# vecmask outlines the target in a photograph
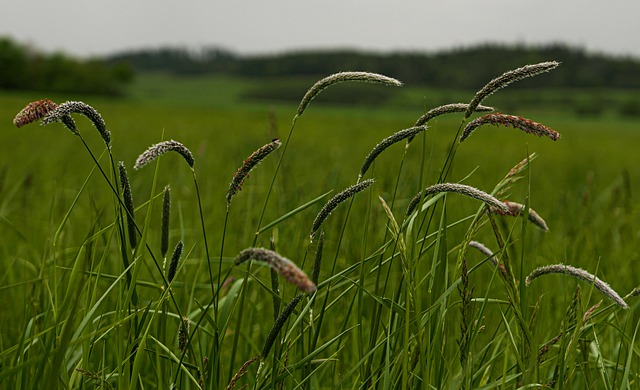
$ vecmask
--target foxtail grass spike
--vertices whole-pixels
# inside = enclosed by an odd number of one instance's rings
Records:
[[[132,249],[136,248],[137,242],[137,232],[135,220],[133,197],[130,184],[124,162],[118,161],[118,168],[120,180],[123,193],[123,200],[127,213],[126,217],[128,230],[129,241]]]
[[[423,125],[401,130],[386,138],[376,145],[371,152],[367,155],[363,164],[360,171],[359,178],[362,178],[370,166],[377,157],[380,154],[386,149],[392,145],[404,139],[412,138],[421,132],[425,131],[429,127]]]
[[[416,121],[415,126],[419,126],[427,124],[430,120],[438,116],[450,113],[455,113],[466,112],[470,104],[464,103],[453,103],[440,106],[432,109],[428,111],[423,115]],[[475,112],[488,112],[493,111],[496,109],[489,106],[479,105],[475,108]]]
[[[496,91],[505,87],[514,82],[546,72],[550,71],[560,65],[560,63],[555,61],[552,61],[529,65],[506,72],[492,80],[479,90],[469,104],[465,113],[465,118],[468,118],[476,109],[481,102],[487,97]]]
[[[393,86],[402,86],[402,82],[393,78],[379,74],[367,72],[342,72],[333,74],[322,79],[315,83],[306,93],[300,103],[296,115],[300,116],[312,100],[323,90],[332,85],[343,82],[351,81],[375,83]]]
[[[248,260],[252,259],[267,263],[270,267],[274,269],[289,283],[294,285],[300,290],[310,295],[316,291],[316,285],[309,279],[307,275],[290,260],[285,258],[276,252],[263,248],[247,248],[240,253],[234,260],[234,264],[238,265]]]
[[[189,336],[190,328],[190,322],[189,318],[185,316],[181,320],[179,328],[178,337],[178,347],[181,352],[187,348],[187,344]]]
[[[460,142],[464,141],[474,130],[483,125],[490,124],[497,126],[501,125],[514,128],[519,129],[527,133],[536,135],[540,137],[545,136],[555,141],[561,138],[560,133],[546,126],[532,120],[518,116],[499,113],[492,113],[477,118],[467,124],[460,138]]]
[[[23,126],[40,120],[46,116],[58,107],[58,105],[52,101],[48,99],[41,99],[43,100],[34,101],[29,103],[14,117],[13,122],[14,125],[19,128]]]
[[[280,140],[276,138],[253,152],[243,163],[236,172],[233,177],[226,196],[227,204],[227,210],[230,207],[233,196],[239,191],[240,191],[245,179],[248,177],[250,172],[263,160],[271,153],[279,148],[282,144]]]
[[[374,183],[374,179],[369,179],[348,187],[348,188],[337,194],[325,204],[318,214],[313,222],[310,237],[313,238],[322,224],[326,219],[338,205],[358,193],[362,191]]]
[[[413,212],[423,198],[429,195],[444,192],[453,192],[468,196],[484,202],[488,205],[496,208],[505,212],[508,212],[508,207],[502,202],[491,195],[473,187],[457,183],[441,183],[426,188],[426,189],[420,192],[411,200],[406,212],[407,217]]]
[[[166,185],[164,190],[163,199],[162,215],[161,232],[161,251],[162,257],[166,257],[166,254],[168,250],[169,244],[170,216],[171,218],[171,195],[170,186]]]
[[[172,282],[177,272],[178,264],[183,252],[184,245],[182,241],[179,241],[174,250],[172,256],[169,266],[167,277],[168,283]]]
[[[525,205],[519,203],[508,201],[502,201],[509,209],[506,213],[502,210],[491,206],[491,211],[502,215],[517,216],[522,215],[525,209]],[[530,208],[528,210],[528,217],[529,221],[539,228],[544,231],[549,231],[548,227],[546,223],[534,209]]]
[[[267,337],[263,346],[261,354],[261,358],[264,359],[268,356],[271,348],[276,340],[277,335],[284,325],[290,316],[297,305],[302,299],[304,296],[304,294],[297,294],[285,307],[276,320]]]
[[[76,101],[69,101],[61,104],[54,110],[47,115],[42,121],[43,125],[49,124],[58,121],[62,122],[69,127],[68,123],[65,117],[70,117],[70,114],[77,113],[83,115],[89,119],[97,130],[108,148],[111,149],[111,136],[101,115],[92,107],[84,102]],[[70,128],[70,130],[77,133],[74,124],[74,129]]]
[[[612,300],[624,309],[628,309],[627,303],[606,283],[597,277],[582,269],[563,264],[556,264],[537,268],[526,277],[526,285],[528,285],[535,279],[543,275],[550,274],[563,274],[575,277],[588,283],[592,283],[594,287]]]
[[[134,169],[138,170],[160,156],[170,151],[174,151],[180,154],[191,168],[193,169],[195,161],[193,156],[189,149],[185,147],[182,143],[172,140],[171,140],[158,143],[151,146],[138,157],[134,165]]]
[[[14,125],[19,128],[23,126],[37,121],[44,118],[56,109],[59,106],[54,102],[48,99],[44,99],[32,102],[31,102],[24,107],[15,117],[13,121]],[[77,135],[79,134],[74,121],[70,115],[63,115],[60,120],[71,132]]]

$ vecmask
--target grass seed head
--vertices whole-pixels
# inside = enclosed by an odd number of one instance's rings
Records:
[[[190,329],[190,322],[189,318],[185,316],[181,319],[178,334],[178,347],[181,352],[185,350],[187,347]]]
[[[164,190],[163,199],[162,217],[161,230],[161,253],[164,258],[168,250],[169,244],[170,217],[171,215],[171,195],[170,186],[166,185]]]
[[[483,125],[490,124],[497,126],[501,125],[514,128],[519,129],[527,133],[536,135],[540,137],[545,136],[555,141],[561,138],[561,135],[556,131],[546,126],[532,120],[518,116],[499,113],[491,113],[477,118],[467,124],[460,138],[460,142],[464,141],[474,130]]]
[[[427,124],[430,120],[438,116],[450,113],[455,113],[466,112],[470,104],[462,103],[451,103],[453,104],[448,104],[437,107],[430,110],[423,115],[416,121],[415,126],[419,126]],[[493,107],[478,105],[475,109],[476,112],[487,112],[496,110]]]
[[[226,196],[227,204],[227,209],[229,209],[233,196],[239,191],[240,191],[245,179],[248,177],[250,172],[263,160],[271,153],[279,148],[282,144],[280,140],[276,138],[253,152],[243,163],[238,169],[234,175],[231,182]]]
[[[46,116],[58,107],[58,105],[52,101],[48,99],[44,99],[28,103],[13,119],[13,124],[19,128],[25,125],[38,121]]]
[[[285,258],[276,252],[268,249],[260,248],[249,248],[244,250],[234,259],[234,263],[238,265],[250,259],[257,260],[268,264],[271,268],[276,270],[287,282],[294,285],[300,290],[310,295],[316,291],[316,286],[303,271],[299,268],[290,260]]]
[[[137,243],[137,232],[135,220],[133,197],[130,184],[124,162],[118,161],[118,168],[120,180],[123,193],[123,198],[126,211],[129,241],[132,249],[136,247]]]
[[[507,201],[502,202],[508,207],[508,211],[505,212],[504,210],[491,207],[491,211],[501,215],[518,216],[523,214],[525,209],[525,205],[519,203]],[[529,221],[539,228],[544,231],[549,231],[548,227],[545,221],[536,211],[529,207],[528,212],[528,217]]]
[[[183,252],[184,245],[182,241],[179,241],[174,250],[169,266],[167,277],[168,283],[172,282],[177,272],[178,264]]]
[[[89,119],[97,130],[108,148],[111,148],[111,138],[110,131],[107,129],[106,124],[98,111],[86,103],[79,101],[68,101],[61,104],[51,112],[42,120],[42,124],[44,125],[59,121],[69,127],[69,122],[70,114],[77,113],[83,115]],[[70,130],[75,133],[77,133],[77,131],[74,124]]]
[[[325,204],[318,214],[313,222],[310,236],[312,239],[326,219],[341,203],[367,188],[374,183],[374,179],[369,179],[351,186],[337,194]]]
[[[299,105],[296,116],[300,116],[312,100],[323,90],[332,85],[348,81],[353,81],[375,83],[393,86],[402,86],[402,82],[390,77],[375,73],[347,71],[333,74],[322,79],[315,83],[305,94]]]
[[[386,149],[392,145],[404,139],[413,139],[418,134],[428,129],[426,125],[421,125],[402,130],[401,130],[386,138],[376,145],[370,153],[366,157],[360,171],[359,178],[362,178],[370,166],[380,153],[381,154]]]
[[[508,207],[502,202],[491,195],[474,187],[457,183],[441,183],[439,184],[433,185],[420,192],[411,200],[406,212],[407,217],[413,212],[423,198],[430,195],[442,192],[453,192],[468,196],[484,202],[489,206],[494,207],[508,213]]]
[[[467,107],[465,114],[465,118],[468,118],[476,109],[481,102],[487,97],[496,91],[505,87],[514,82],[546,72],[550,71],[560,65],[560,63],[555,61],[551,61],[528,65],[504,73],[491,81],[478,91]]]
[[[526,278],[526,285],[529,285],[532,281],[540,276],[550,274],[563,274],[575,277],[588,283],[592,283],[595,288],[611,299],[620,306],[625,309],[628,309],[628,304],[606,283],[597,277],[582,269],[563,264],[554,264],[556,265],[551,265],[540,267],[531,272]]]
[[[193,169],[195,161],[192,152],[178,141],[170,140],[158,143],[151,146],[138,157],[134,165],[134,169],[139,169],[146,165],[158,157],[170,151],[174,151],[180,154],[191,168]]]

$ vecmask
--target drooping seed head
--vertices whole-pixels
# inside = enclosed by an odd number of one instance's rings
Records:
[[[163,199],[162,217],[161,230],[161,253],[164,258],[168,250],[169,242],[170,219],[171,213],[171,195],[170,186],[166,185],[164,190]]]
[[[126,210],[126,215],[128,230],[129,241],[132,249],[136,247],[137,243],[137,232],[135,220],[133,197],[130,184],[124,163],[125,162],[119,161],[118,166],[120,181],[123,194],[123,199]]]
[[[419,126],[427,124],[430,120],[436,117],[444,114],[466,112],[470,104],[464,103],[451,103],[453,104],[448,104],[437,107],[430,110],[423,115],[416,121],[415,126]],[[480,105],[475,108],[475,112],[487,112],[496,110],[492,107]]]
[[[243,163],[238,169],[234,175],[231,182],[226,196],[227,204],[227,209],[229,209],[233,196],[239,191],[241,190],[242,185],[249,174],[255,167],[271,153],[279,148],[282,144],[280,140],[276,138],[253,152]]]
[[[442,192],[454,192],[474,198],[483,202],[488,205],[507,212],[508,208],[505,204],[491,195],[474,187],[457,183],[439,183],[431,186],[420,192],[411,200],[406,212],[407,217],[413,212],[423,198],[430,195]]]
[[[38,121],[46,116],[55,109],[58,105],[52,101],[48,99],[44,99],[28,103],[13,119],[13,124],[19,128],[25,125]]]
[[[411,139],[421,132],[425,131],[428,127],[425,125],[417,126],[399,131],[388,137],[383,140],[375,146],[371,152],[367,155],[363,164],[360,171],[359,177],[362,178],[370,166],[377,157],[380,154],[386,149],[392,145],[404,139]]]
[[[508,211],[503,211],[502,209],[498,209],[494,207],[491,207],[491,211],[502,215],[517,216],[522,215],[525,209],[525,205],[519,203],[508,201],[502,201],[508,207]],[[529,221],[539,228],[544,231],[549,231],[548,227],[545,221],[539,215],[536,211],[529,207],[528,212],[528,217]]]
[[[505,87],[514,82],[546,72],[550,71],[560,65],[560,63],[555,61],[552,61],[529,65],[506,72],[500,76],[492,80],[479,90],[469,104],[464,116],[467,118],[475,111],[478,106],[484,99],[498,90]]]
[[[134,165],[134,169],[139,169],[146,165],[160,156],[170,151],[174,151],[180,154],[191,168],[193,169],[195,161],[193,156],[189,149],[179,142],[174,140],[169,140],[158,143],[151,146],[138,157]]]
[[[175,248],[173,252],[168,271],[167,277],[168,283],[172,282],[177,272],[178,264],[183,252],[184,245],[182,241],[179,241]]]
[[[556,264],[537,268],[526,277],[526,285],[529,285],[532,281],[540,276],[550,274],[563,274],[571,276],[592,284],[597,289],[624,309],[628,309],[628,304],[606,283],[597,277],[582,269],[563,264]]]
[[[69,101],[59,105],[58,107],[51,112],[42,120],[42,124],[45,125],[55,122],[60,121],[68,127],[69,127],[69,121],[65,118],[70,118],[70,115],[75,113],[83,115],[89,119],[97,130],[108,148],[111,148],[111,137],[109,132],[103,119],[96,109],[85,103],[80,101]],[[75,133],[76,133],[75,124],[69,129]]]
[[[476,249],[488,258],[491,263],[496,267],[498,267],[500,271],[503,278],[507,279],[507,272],[503,264],[497,259],[492,251],[483,244],[479,242],[471,240],[467,245]]]
[[[265,248],[247,248],[240,253],[234,260],[234,264],[238,265],[250,259],[258,260],[265,263],[275,270],[289,283],[293,284],[300,290],[310,295],[316,291],[316,285],[309,279],[307,275],[290,260],[285,258],[276,252]]]
[[[351,186],[337,194],[325,204],[318,214],[313,222],[311,230],[310,236],[312,239],[320,227],[327,218],[335,209],[341,203],[367,188],[374,183],[374,179],[369,179]]]
[[[402,86],[402,83],[396,79],[379,74],[367,72],[342,72],[333,74],[322,79],[317,82],[306,92],[299,105],[296,116],[300,116],[311,101],[322,91],[328,87],[335,84],[350,81],[375,83],[393,86]]]
[[[486,124],[491,124],[497,126],[501,125],[514,128],[519,129],[527,133],[536,135],[540,137],[545,136],[555,141],[561,138],[560,134],[554,130],[546,126],[532,120],[518,116],[499,113],[492,113],[477,118],[467,124],[460,138],[460,142],[464,141],[476,128]]]

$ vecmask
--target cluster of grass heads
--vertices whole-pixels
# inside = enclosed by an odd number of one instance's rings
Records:
[[[638,352],[634,347],[637,328],[633,291],[619,295],[604,282],[598,258],[578,265],[570,260],[579,256],[599,256],[585,247],[600,248],[582,227],[600,223],[621,241],[629,240],[624,221],[596,221],[588,211],[569,216],[576,227],[574,253],[539,264],[537,255],[552,225],[534,211],[543,197],[531,183],[533,152],[507,164],[504,172],[473,172],[452,181],[456,157],[479,137],[492,137],[493,148],[476,148],[473,156],[503,159],[501,149],[513,139],[520,140],[511,127],[555,140],[560,134],[533,120],[493,112],[481,102],[507,84],[553,69],[557,63],[542,63],[507,72],[486,84],[467,104],[458,103],[430,109],[403,129],[381,139],[351,172],[333,157],[308,158],[331,150],[289,148],[306,119],[313,99],[327,88],[339,88],[339,83],[359,81],[399,86],[399,81],[372,73],[344,72],[320,80],[305,94],[283,139],[258,142],[235,173],[200,170],[202,154],[180,142],[161,140],[141,153],[133,166],[119,161],[118,150],[128,150],[93,107],[79,102],[34,102],[16,117],[16,123],[61,121],[80,142],[64,153],[86,153],[87,175],[65,203],[39,195],[50,210],[47,232],[37,241],[24,235],[21,222],[4,219],[22,248],[5,273],[3,291],[21,303],[3,325],[0,384],[15,388],[98,386],[104,388],[170,387],[181,388],[290,388],[485,388],[550,386],[557,388],[616,388],[637,385]],[[624,178],[607,193],[584,204],[593,208],[630,201]],[[435,151],[429,139],[440,116],[459,116],[447,131],[447,149]],[[70,115],[85,115],[100,133],[92,138]],[[217,199],[207,196],[210,186],[223,187],[227,194]],[[332,176],[342,176],[343,187],[332,193]],[[323,165],[310,177],[304,177],[308,164]],[[487,124],[501,125],[494,133],[478,127]],[[11,192],[26,191],[27,185],[17,185]]]

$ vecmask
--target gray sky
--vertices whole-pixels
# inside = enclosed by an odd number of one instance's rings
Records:
[[[0,36],[8,35],[19,41],[46,51],[62,50],[68,53],[82,56],[108,54],[123,50],[166,45],[209,46],[217,45],[243,54],[279,52],[307,48],[355,48],[379,51],[404,50],[430,51],[487,42],[538,44],[560,42],[578,46],[593,52],[640,57],[640,0],[358,0],[256,0],[107,0],[60,0],[56,2],[36,0],[4,0],[0,10]]]

